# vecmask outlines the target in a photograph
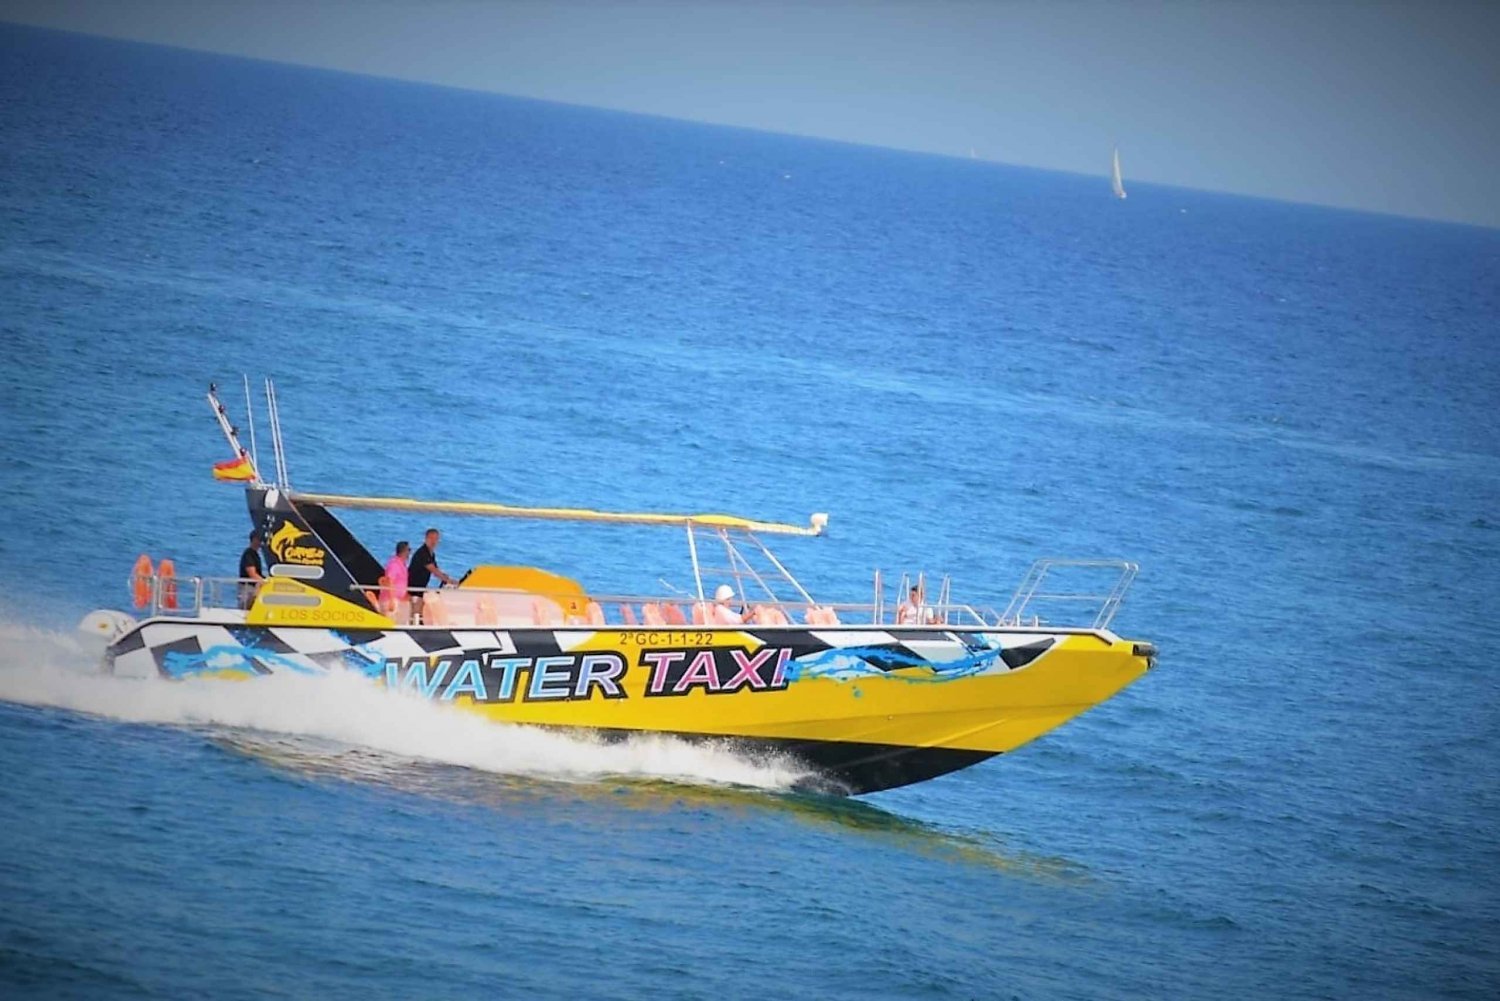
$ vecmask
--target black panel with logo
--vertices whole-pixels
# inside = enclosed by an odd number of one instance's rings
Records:
[[[360,602],[359,589],[377,587],[381,571],[379,564],[339,521],[320,505],[303,503],[295,504],[274,488],[249,487],[246,493],[252,522],[262,531],[265,540],[268,571],[272,577],[290,577],[345,600]]]

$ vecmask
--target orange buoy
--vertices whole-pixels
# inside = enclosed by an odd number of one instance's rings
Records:
[[[158,573],[160,588],[160,599],[161,607],[170,610],[176,610],[178,606],[177,586],[175,576],[175,568],[172,560],[163,558],[158,569]]]
[[[138,609],[145,608],[150,604],[151,596],[152,579],[155,574],[155,569],[149,556],[143,553],[136,560],[132,571],[131,586],[134,606]]]

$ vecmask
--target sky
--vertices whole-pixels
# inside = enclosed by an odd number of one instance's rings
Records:
[[[1208,2],[849,2],[612,2],[468,0],[0,0],[0,19],[96,34],[545,99],[827,138],[1101,175],[1117,142],[1128,185],[1152,182],[1500,227],[1500,3]]]

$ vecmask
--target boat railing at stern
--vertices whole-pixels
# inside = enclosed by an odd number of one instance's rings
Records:
[[[1139,571],[1137,563],[1120,560],[1088,560],[1045,558],[1034,561],[1023,577],[999,619],[999,625],[1024,625],[1055,620],[1060,617],[1100,630],[1108,628]],[[1091,621],[1087,618],[1089,611],[1093,613]]]
[[[132,575],[128,582],[136,611],[149,617],[199,617],[209,610],[241,610],[261,582],[246,578],[210,577],[199,576],[177,577],[172,574],[153,573]]]

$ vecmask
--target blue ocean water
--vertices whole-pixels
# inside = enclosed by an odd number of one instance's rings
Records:
[[[24,996],[1138,997],[1493,997],[1500,988],[1500,702],[1490,628],[1500,584],[1500,232],[1133,184],[1123,204],[1095,179],[590,110],[0,26],[0,581],[0,988]],[[201,394],[246,372],[277,378],[294,484],[308,488],[630,508],[729,510],[792,520],[829,510],[832,536],[780,548],[815,594],[864,595],[873,569],[951,571],[959,594],[1001,601],[1035,555],[1130,557],[1144,569],[1115,627],[1163,649],[1159,668],[1115,700],[1026,748],[950,777],[853,801],[789,793],[774,767],[663,745],[610,750],[518,733],[476,733],[350,691],[140,690],[93,678],[70,630],[83,611],[125,604],[124,579],[137,552],[171,556],[185,572],[232,573],[246,522],[240,495],[207,475],[225,452]],[[537,562],[614,590],[687,582],[676,536],[453,521],[445,524],[444,563]],[[426,526],[370,515],[354,524],[379,546]]]

